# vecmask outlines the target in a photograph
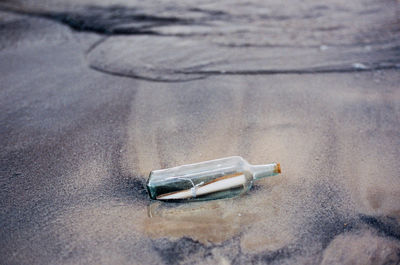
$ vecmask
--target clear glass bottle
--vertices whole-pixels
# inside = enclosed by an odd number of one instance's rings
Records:
[[[188,200],[210,200],[233,197],[244,193],[250,189],[254,181],[258,179],[279,174],[281,172],[279,163],[275,163],[263,165],[251,165],[241,157],[237,156],[236,156],[186,165],[165,169],[152,171],[147,182],[147,189],[149,194],[152,199],[171,201]]]

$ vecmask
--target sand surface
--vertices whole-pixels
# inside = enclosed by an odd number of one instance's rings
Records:
[[[2,10],[0,14],[0,206],[0,259],[2,264],[400,264],[400,77],[397,57],[393,57],[390,68],[352,69],[344,67],[343,52],[339,52],[339,64],[327,63],[323,71],[308,73],[296,65],[297,73],[285,72],[280,74],[239,72],[251,69],[249,61],[237,68],[238,62],[212,65],[220,72],[208,72],[207,68],[188,73],[172,73],[159,66],[182,62],[172,57],[161,61],[159,52],[141,57],[130,57],[134,52],[125,50],[137,43],[134,36],[112,37],[94,32],[80,32],[52,19]],[[282,175],[260,180],[246,196],[232,199],[188,204],[168,204],[150,201],[143,186],[151,170],[224,157],[238,154],[253,164],[281,162]],[[134,68],[139,63],[153,57],[153,68]],[[379,61],[375,53],[368,62],[375,67]],[[225,66],[234,70],[230,75],[221,72]],[[148,43],[148,37],[139,37],[139,44]],[[389,48],[398,56],[399,48]],[[260,63],[264,70],[271,66]],[[157,35],[152,44],[160,42]],[[291,58],[286,56],[284,60],[289,63]]]

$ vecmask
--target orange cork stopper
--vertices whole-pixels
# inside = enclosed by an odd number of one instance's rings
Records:
[[[279,163],[278,162],[274,170],[274,173],[276,173],[280,174],[281,172],[281,168]]]

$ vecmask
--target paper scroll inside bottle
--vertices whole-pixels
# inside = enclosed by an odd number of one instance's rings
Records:
[[[280,166],[276,163],[255,166],[248,163],[241,157],[230,157],[166,169],[152,171],[147,182],[147,187],[149,194],[152,199],[163,200],[207,200],[227,198],[239,195],[249,190],[256,179],[276,175],[280,173]]]

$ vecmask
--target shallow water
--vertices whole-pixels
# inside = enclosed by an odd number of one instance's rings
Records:
[[[205,1],[188,2],[170,1],[155,3],[146,3],[131,1],[124,5],[115,5],[119,2],[101,2],[87,1],[68,5],[62,1],[57,3],[23,1],[5,5],[6,9],[48,18],[65,24],[76,30],[94,32],[107,35],[106,39],[90,49],[87,55],[88,64],[94,69],[111,74],[161,81],[181,81],[202,78],[212,75],[259,74],[293,74],[331,72],[345,72],[400,68],[399,61],[400,29],[398,1],[389,0],[382,1],[370,0],[346,1],[331,0],[320,3],[313,1],[296,1],[289,4],[272,1],[220,1],[216,3]],[[120,37],[114,35],[136,35],[131,37]]]
[[[328,1],[321,5],[311,1],[297,1],[289,5],[273,2],[161,2],[156,5],[148,2],[59,1],[22,1],[2,2],[0,37],[0,68],[2,75],[0,97],[1,145],[1,208],[0,255],[6,264],[133,264],[327,264],[346,263],[373,264],[398,263],[400,256],[400,178],[399,151],[400,111],[397,1]],[[172,204],[152,203],[145,192],[144,184],[150,170],[230,156],[241,155],[254,165],[276,161],[282,164],[282,175],[260,181],[244,197],[192,204]],[[160,81],[189,81],[185,82],[148,82],[130,77]]]

